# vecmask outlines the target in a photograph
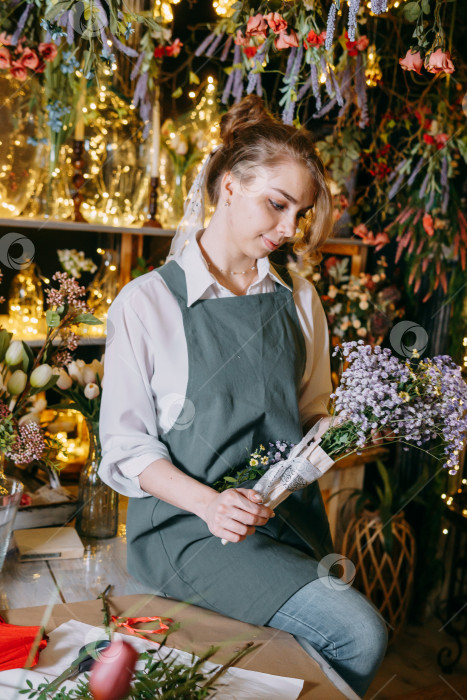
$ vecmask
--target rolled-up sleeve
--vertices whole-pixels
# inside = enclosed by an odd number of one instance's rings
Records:
[[[151,379],[154,369],[154,360],[146,330],[136,312],[136,300],[130,295],[123,295],[123,298],[117,297],[110,307],[107,322],[107,339],[105,348],[104,379],[99,424],[99,431],[103,457],[98,471],[101,479],[119,493],[132,497],[144,497],[150,495],[140,488],[138,475],[155,460],[162,458],[171,460],[167,448],[158,438],[155,404],[151,386]]]
[[[329,347],[329,336],[326,316],[319,296],[312,282],[302,280],[302,284],[297,305],[304,335],[307,351],[307,359],[305,372],[301,384],[299,396],[299,408],[302,426],[312,417],[319,414],[328,414],[328,406],[332,389]]]

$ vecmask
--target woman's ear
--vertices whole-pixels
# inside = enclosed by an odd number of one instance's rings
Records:
[[[224,201],[228,201],[232,198],[234,190],[234,179],[232,174],[230,171],[226,171],[223,176],[221,180],[220,187],[220,199]]]

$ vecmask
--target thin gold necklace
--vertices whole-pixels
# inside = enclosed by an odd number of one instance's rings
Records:
[[[223,274],[227,274],[234,275],[240,274],[244,275],[248,273],[249,271],[254,270],[258,267],[256,261],[255,264],[250,268],[245,271],[238,271],[240,272],[232,271],[227,271],[207,261],[207,263],[209,267],[213,267]]]

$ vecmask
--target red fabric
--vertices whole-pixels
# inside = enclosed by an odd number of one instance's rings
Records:
[[[38,645],[33,659],[28,667],[31,667],[37,664],[40,651],[46,647],[48,639],[39,626],[19,626],[6,623],[4,619],[0,617],[0,671],[18,668],[24,668],[35,642],[40,636],[41,640]]]

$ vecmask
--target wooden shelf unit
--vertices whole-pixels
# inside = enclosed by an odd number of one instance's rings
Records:
[[[28,230],[45,234],[49,231],[62,232],[88,233],[116,235],[120,238],[119,250],[120,258],[119,289],[131,280],[131,270],[135,266],[137,258],[143,256],[143,245],[145,237],[162,237],[171,238],[175,234],[175,229],[163,229],[137,226],[133,227],[120,227],[91,223],[80,223],[71,221],[49,220],[42,220],[22,217],[8,219],[0,217],[0,241],[4,231],[8,230],[20,233]],[[359,239],[342,238],[344,239],[330,238],[325,244],[322,250],[326,254],[349,256],[351,260],[351,274],[357,275],[365,269],[368,247]]]

